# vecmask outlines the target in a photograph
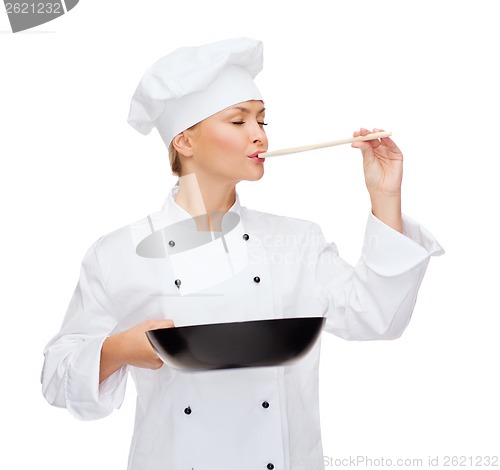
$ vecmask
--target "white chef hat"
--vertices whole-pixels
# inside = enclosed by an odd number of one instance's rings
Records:
[[[263,69],[263,45],[261,41],[248,38],[233,38],[196,47],[186,47],[178,49],[158,61],[145,72],[132,98],[128,120],[129,124],[144,135],[149,134],[153,127],[157,128],[166,145],[170,144],[174,136],[206,118],[232,105],[249,100],[262,100],[261,94],[252,79]]]

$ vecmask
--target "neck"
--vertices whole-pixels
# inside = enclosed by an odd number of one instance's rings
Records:
[[[196,221],[198,230],[222,231],[220,225],[223,216],[235,202],[236,195],[235,184],[228,183],[226,184],[216,183],[212,181],[206,181],[199,177],[194,172],[187,175],[179,177],[179,189],[175,198],[175,202],[190,214]]]

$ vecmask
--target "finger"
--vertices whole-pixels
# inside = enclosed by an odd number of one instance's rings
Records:
[[[378,142],[385,145],[386,144],[385,139],[389,138],[387,137],[383,138],[382,138],[375,140]],[[385,132],[385,130],[383,129],[374,128],[372,132],[375,133],[381,132]]]
[[[379,139],[378,139],[381,143],[390,147],[394,147],[397,148],[397,147],[393,140],[389,137],[383,137]],[[374,133],[381,132],[385,132],[385,130],[383,129],[374,128],[372,132]]]
[[[372,141],[356,141],[358,142],[353,142],[351,145],[352,148],[357,148],[362,150],[362,152],[365,152],[373,149],[372,145],[370,142]]]
[[[158,360],[155,364],[150,367],[151,370],[157,370],[161,368],[164,364],[162,360],[159,357]]]
[[[381,142],[386,146],[389,151],[394,152],[400,152],[400,150],[399,148],[393,140],[389,137],[386,137],[381,139]]]
[[[370,131],[364,128],[360,128],[360,130],[353,133],[353,137],[365,136],[371,133],[370,132]],[[351,147],[356,148],[360,148],[360,149],[364,148],[368,149],[371,145],[365,145],[366,142],[360,141],[362,142],[355,142],[351,144]]]
[[[389,137],[384,137],[380,139],[379,139],[382,144],[387,147],[388,150],[392,152],[400,152],[400,150],[394,141]],[[382,129],[374,129],[373,132],[384,132],[384,130]]]
[[[380,139],[373,139],[369,141],[368,142],[369,145],[374,149],[378,148],[381,144],[386,145],[382,138]],[[384,132],[384,130],[382,129],[375,128],[371,131],[369,131],[369,134],[373,133]]]
[[[366,140],[367,145],[366,148],[370,147],[373,149],[374,149],[378,148],[381,144],[380,140],[378,139],[372,139],[367,141]],[[369,135],[369,134],[377,132],[378,131],[374,130],[372,131],[368,131],[367,134],[363,134],[365,135]]]
[[[163,319],[159,320],[150,320],[148,327],[149,330],[154,330],[164,328],[171,328],[175,326],[173,321],[169,319]]]
[[[353,137],[364,136],[368,135],[372,132],[367,129],[363,128],[360,128],[359,131],[355,131],[353,134]]]

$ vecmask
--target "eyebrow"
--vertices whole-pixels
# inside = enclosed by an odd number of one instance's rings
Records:
[[[233,106],[228,109],[233,110],[238,110],[242,112],[249,113],[252,111],[248,109],[248,108],[240,106]],[[265,108],[264,107],[256,114],[262,114],[265,112]]]

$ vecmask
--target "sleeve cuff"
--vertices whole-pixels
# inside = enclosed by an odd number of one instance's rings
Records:
[[[433,256],[442,255],[444,251],[432,234],[417,222],[403,214],[403,233],[398,232],[381,221],[370,212],[366,228],[362,253],[362,259],[369,268],[380,275],[389,277],[398,275],[410,270]]]
[[[120,407],[124,400],[128,367],[122,367],[99,385],[100,356],[102,345],[106,337],[86,338],[70,357],[65,379],[66,405],[70,413],[78,419],[85,420],[99,419],[108,415],[115,409]]]

